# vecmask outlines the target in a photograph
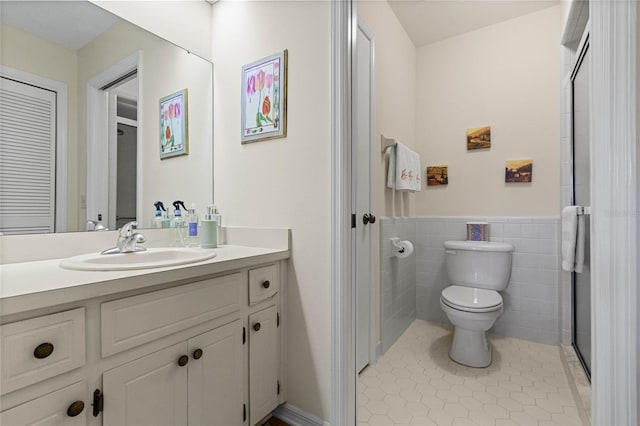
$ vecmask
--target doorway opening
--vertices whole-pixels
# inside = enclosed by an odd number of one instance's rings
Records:
[[[140,178],[141,144],[137,143],[141,140],[139,121],[140,112],[139,95],[140,77],[138,73],[139,61],[139,53],[136,53],[90,79],[88,83],[87,104],[88,131],[87,140],[87,229],[92,229],[98,223],[109,229],[117,229],[127,222],[136,220],[138,216],[140,193]]]

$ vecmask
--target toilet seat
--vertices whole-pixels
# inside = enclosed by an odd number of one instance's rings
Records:
[[[444,289],[441,294],[441,299],[443,303],[450,307],[461,311],[472,312],[491,312],[501,309],[503,303],[502,298],[497,291],[476,288],[457,286],[453,285]]]

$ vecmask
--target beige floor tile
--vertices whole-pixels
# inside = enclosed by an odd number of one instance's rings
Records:
[[[451,328],[417,319],[393,346],[372,366],[368,367],[360,374],[358,388],[359,426],[385,425],[444,426],[448,425],[463,426],[529,426],[580,426],[581,421],[556,347],[500,336],[489,336],[494,349],[492,365],[482,369],[463,366],[451,360],[448,356],[451,340]]]
[[[387,395],[384,400],[385,403],[388,407],[393,408],[402,408],[406,405],[407,401],[399,395]]]
[[[410,423],[411,425],[418,426],[437,426],[437,425],[431,418],[424,416],[416,416],[414,417],[413,417]]]
[[[429,413],[429,417],[438,425],[452,425],[453,419],[454,418],[451,414],[447,412],[442,409],[431,409]]]
[[[412,418],[412,414],[408,412],[403,408],[391,408],[387,414],[387,417],[394,421],[395,424],[410,424]]]

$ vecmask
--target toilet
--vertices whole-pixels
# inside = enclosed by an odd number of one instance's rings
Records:
[[[503,300],[498,292],[504,290],[509,282],[511,271],[513,245],[501,242],[467,241],[446,241],[444,244],[446,269],[450,286],[442,291],[440,301],[441,307],[455,328],[453,340],[449,355],[451,359],[461,364],[473,367],[485,367],[491,364],[491,347],[486,337],[486,331],[490,329],[497,319],[503,312]]]

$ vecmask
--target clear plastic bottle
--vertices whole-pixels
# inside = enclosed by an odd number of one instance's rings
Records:
[[[189,208],[187,212],[187,228],[186,247],[196,247],[199,245],[198,224],[198,217],[196,213],[196,208],[195,203],[191,203]]]
[[[166,212],[163,204],[161,201],[157,201],[154,205],[156,209],[155,211],[155,215],[151,222],[151,228],[165,228],[165,218]]]
[[[182,216],[182,212],[180,209],[180,205],[186,210],[185,206],[183,201],[174,201],[173,205],[175,209],[174,211],[174,215],[171,221],[171,227],[174,228],[174,245],[184,247],[186,244],[186,221]]]

